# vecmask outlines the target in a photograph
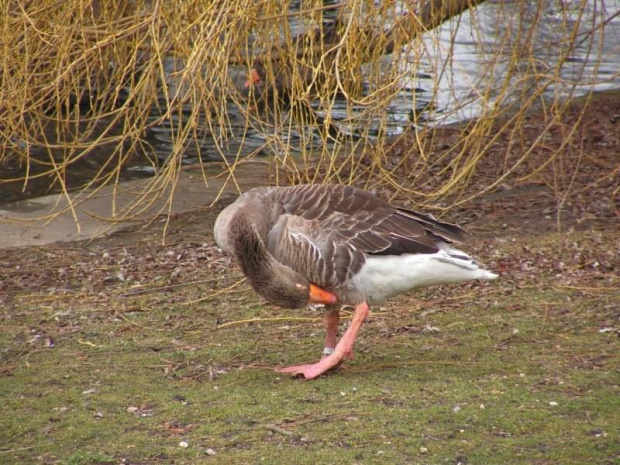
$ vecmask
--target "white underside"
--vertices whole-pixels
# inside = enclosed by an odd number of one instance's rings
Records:
[[[446,244],[442,244],[439,252],[432,254],[406,254],[395,256],[370,255],[366,257],[366,263],[360,271],[351,281],[352,286],[364,292],[367,301],[373,303],[380,302],[393,296],[421,287],[459,283],[470,280],[480,279],[489,280],[499,276],[482,268],[465,253]]]

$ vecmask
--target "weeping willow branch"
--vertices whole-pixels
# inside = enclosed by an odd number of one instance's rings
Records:
[[[603,55],[602,30],[619,12],[590,11],[585,3],[555,20],[553,35],[542,41],[535,29],[547,19],[540,3],[493,4],[498,19],[484,15],[482,0],[426,0],[419,2],[371,2],[355,0],[325,6],[322,1],[304,2],[302,11],[273,1],[232,0],[228,2],[160,1],[42,0],[38,2],[15,1],[0,5],[0,190],[16,186],[23,191],[60,192],[69,200],[68,213],[82,197],[74,191],[92,192],[105,184],[121,182],[130,166],[146,167],[158,177],[151,184],[154,193],[168,195],[184,162],[223,161],[232,184],[238,164],[261,153],[270,155],[279,182],[339,182],[371,187],[384,186],[417,204],[444,209],[467,202],[517,176],[523,183],[538,177],[553,164],[560,163],[581,122],[563,123],[564,100],[576,86],[594,86],[595,80],[582,75],[578,83],[569,81],[561,71],[577,51],[596,61]],[[471,83],[467,97],[445,83],[457,68],[454,46],[461,19],[468,16],[473,36],[496,25],[494,48],[478,50],[482,72]],[[481,108],[477,118],[451,134],[449,145],[426,119],[437,121],[458,114],[474,102]],[[508,137],[511,151],[499,156],[505,167],[482,187],[472,189],[479,168],[490,161],[496,140]],[[523,132],[527,114],[537,107],[549,117],[543,136],[524,142]],[[545,143],[544,135],[561,128],[567,138],[542,165],[529,162]],[[399,121],[401,135],[390,134],[394,101],[407,95],[410,121]],[[124,212],[129,218],[144,209],[139,202],[154,202],[152,196],[142,195]],[[559,49],[553,63],[539,58],[546,46]],[[437,108],[436,100],[451,93],[452,108]],[[427,76],[425,93],[413,88],[421,75]],[[260,80],[246,86],[254,67]],[[569,91],[552,93],[555,88]]]

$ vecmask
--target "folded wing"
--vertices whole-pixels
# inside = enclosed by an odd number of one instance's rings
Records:
[[[395,207],[367,192],[348,186],[332,185],[328,186],[304,185],[277,190],[277,202],[281,207],[280,216],[268,235],[268,248],[277,260],[307,277],[310,281],[329,288],[341,285],[358,273],[365,262],[365,254],[384,255],[421,254],[436,253],[439,249],[438,244],[461,241],[463,230],[456,225],[438,221],[433,216]]]

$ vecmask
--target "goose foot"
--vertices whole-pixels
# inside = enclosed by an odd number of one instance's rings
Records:
[[[277,372],[290,374],[294,377],[309,379],[314,379],[329,371],[333,371],[339,368],[346,358],[353,358],[353,354],[346,356],[343,354],[335,353],[321,359],[319,362],[312,364],[290,366],[278,369]]]
[[[323,358],[319,362],[312,364],[290,366],[276,370],[280,373],[287,373],[297,377],[302,377],[306,379],[314,379],[329,371],[337,369],[348,358],[353,358],[353,348],[356,338],[363,323],[369,311],[368,306],[364,301],[356,306],[352,321],[349,327],[335,348],[334,353]],[[332,323],[329,327],[334,328],[333,319]]]

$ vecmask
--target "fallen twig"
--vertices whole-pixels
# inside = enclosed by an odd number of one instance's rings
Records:
[[[25,447],[6,450],[4,450],[0,451],[0,455],[12,453],[20,451],[30,450],[31,449],[50,446],[54,444],[53,442],[48,442],[50,443],[41,444],[30,446]]]
[[[247,279],[243,278],[232,285],[226,288],[217,291],[199,299],[183,303],[182,305],[190,305],[208,300],[216,296],[227,292],[241,284]]]
[[[266,424],[268,425],[264,425],[264,428],[271,431],[290,437],[294,436],[294,433],[285,429],[274,424]]]

